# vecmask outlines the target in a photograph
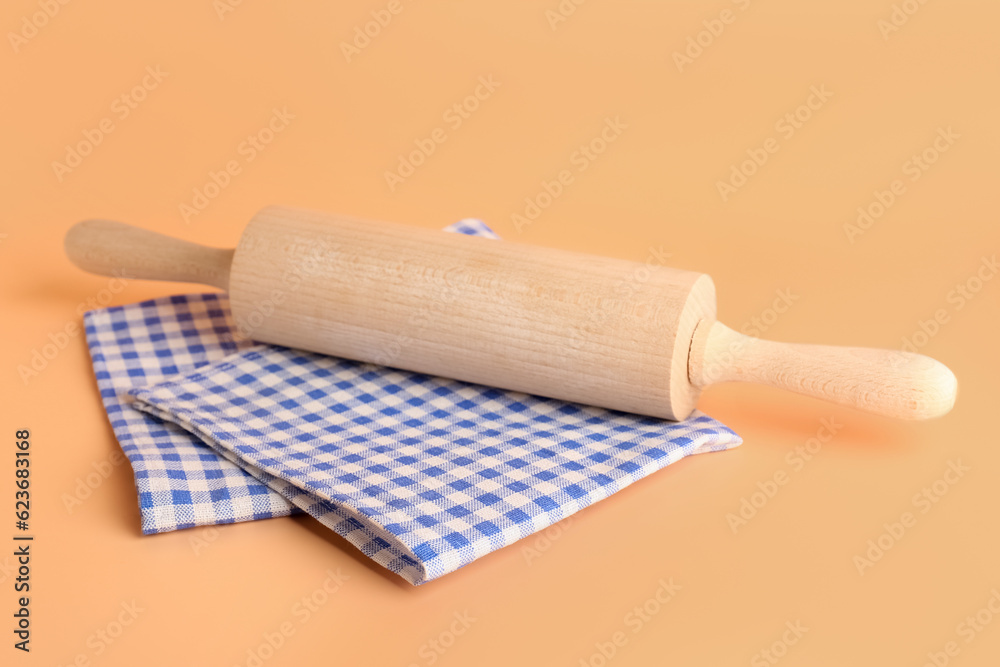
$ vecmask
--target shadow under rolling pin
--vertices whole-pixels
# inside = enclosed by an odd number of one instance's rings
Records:
[[[80,269],[106,276],[121,270],[137,278],[206,284],[228,291],[234,320],[250,324],[248,334],[256,340],[517,391],[680,421],[691,413],[703,388],[713,383],[738,381],[765,384],[890,417],[921,420],[946,414],[954,404],[958,383],[948,367],[928,357],[900,351],[771,342],[742,335],[716,321],[715,289],[709,275],[666,267],[649,272],[649,278],[624,295],[618,285],[644,265],[624,260],[276,206],[262,209],[250,220],[236,249],[208,248],[115,222],[89,219],[72,227],[65,238],[66,254]]]

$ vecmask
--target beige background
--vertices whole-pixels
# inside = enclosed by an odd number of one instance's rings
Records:
[[[994,665],[1000,655],[1000,618],[987,607],[1000,583],[1000,542],[997,532],[996,344],[1000,282],[983,262],[1000,250],[997,203],[1000,48],[996,2],[841,1],[591,2],[536,2],[399,2],[389,23],[348,61],[342,48],[389,2],[310,2],[181,2],[9,0],[3,8],[0,240],[2,299],[2,539],[10,545],[14,430],[27,426],[33,433],[33,653],[26,657],[11,649],[12,557],[1,555],[3,664],[248,665],[268,634],[291,630],[264,665],[735,664],[830,665],[922,665],[930,652],[956,666]],[[710,390],[699,405],[746,439],[738,450],[688,459],[579,514],[573,521],[420,588],[412,588],[306,517],[141,537],[131,470],[120,464],[70,514],[63,499],[118,450],[98,397],[83,337],[77,332],[37,375],[22,379],[19,369],[92,303],[127,303],[196,288],[134,281],[124,287],[74,269],[63,257],[60,237],[78,219],[97,216],[127,221],[208,244],[232,245],[254,210],[271,202],[437,228],[470,215],[521,241],[645,260],[654,252],[670,252],[670,264],[714,276],[722,320],[778,340],[899,347],[909,340],[956,371],[961,391],[953,414],[929,423],[897,423],[766,389],[733,385]],[[438,127],[446,141],[392,189],[384,175]],[[532,222],[517,229],[512,218],[565,168],[573,180]],[[232,159],[240,172],[188,222],[180,210]],[[786,481],[735,534],[726,518],[776,475]],[[717,183],[766,145],[769,159],[723,202]],[[896,200],[851,242],[845,229],[898,179]],[[295,115],[254,158],[240,143],[267,125],[275,108]],[[100,143],[69,172],[53,165],[105,120]],[[475,92],[481,76],[498,83],[460,123],[446,111]],[[580,157],[608,120],[625,125],[600,156]],[[808,462],[793,453],[820,433],[824,418],[840,426]],[[880,538],[892,547],[861,574],[856,561]],[[321,593],[328,569],[348,577],[334,594]],[[675,55],[700,38],[705,47],[679,69]],[[670,579],[681,588],[664,604],[654,596]],[[911,513],[898,539],[882,532]],[[324,603],[305,613],[300,599],[314,595]],[[772,312],[780,289],[792,303]]]

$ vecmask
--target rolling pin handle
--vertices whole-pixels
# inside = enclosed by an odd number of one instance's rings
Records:
[[[702,387],[719,382],[742,381],[773,386],[885,416],[916,420],[942,416],[952,409],[957,394],[957,379],[946,366],[926,356],[899,351],[864,348],[782,343],[763,340],[741,334],[716,321],[702,320],[694,331],[689,356],[689,379],[695,386]]]
[[[206,247],[118,222],[93,219],[77,223],[66,234],[64,245],[67,256],[78,268],[100,275],[120,277],[206,284],[224,290],[228,289],[230,267],[235,250]]]

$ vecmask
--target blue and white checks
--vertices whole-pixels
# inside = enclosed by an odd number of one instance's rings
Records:
[[[560,520],[684,456],[736,446],[741,440],[729,429],[699,412],[681,424],[579,405],[273,346],[253,346],[233,341],[223,298],[211,295],[156,300],[87,314],[87,330],[98,378],[115,432],[135,468],[145,532],[287,514],[294,508],[305,510],[384,566],[414,584],[429,581]],[[481,222],[465,220],[451,229],[483,234]]]
[[[84,315],[85,330],[100,393],[116,437],[133,468],[139,497],[142,531],[149,534],[202,525],[228,523],[286,515],[294,511],[291,503],[228,460],[219,457],[196,437],[174,424],[150,417],[121,400],[125,391],[187,373],[253,345],[251,341],[236,341],[225,295],[205,294],[161,298],[130,305],[90,311]]]

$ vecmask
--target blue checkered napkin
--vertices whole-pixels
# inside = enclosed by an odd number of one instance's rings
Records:
[[[388,568],[415,584],[434,579],[545,527],[687,455],[729,448],[741,442],[731,430],[701,413],[679,423],[569,403],[279,347],[265,346],[248,349],[183,377],[130,391],[139,408],[181,425],[247,469],[298,490],[292,497],[306,498],[304,508]]]
[[[700,413],[680,424],[585,407],[268,346],[253,346],[235,337],[225,298],[213,294],[166,298],[86,314],[87,332],[99,385],[115,431],[135,470],[145,532],[274,516],[303,509],[346,538],[373,559],[413,584],[430,580],[535,531],[688,454],[736,446],[741,440],[727,428]],[[449,230],[495,237],[481,222],[466,219]],[[174,373],[188,375],[138,392],[136,400],[122,395],[130,388],[167,379]],[[244,363],[252,370],[231,376]]]
[[[162,298],[135,304],[90,311],[84,315],[85,330],[100,393],[116,437],[133,468],[139,498],[142,530],[146,535],[194,526],[227,523],[286,515],[297,510],[283,497],[229,461],[220,457],[203,442],[173,423],[164,422],[138,410],[120,399],[126,390],[185,373],[252,346],[253,342],[235,340],[227,300],[219,294],[206,294]]]
[[[445,231],[453,232],[468,235],[494,239],[496,240],[500,238],[496,233],[480,220],[471,218],[461,220],[445,228]]]
[[[254,344],[236,335],[226,296],[215,294],[166,297],[131,305],[89,311],[84,315],[85,330],[100,394],[116,437],[133,468],[139,497],[142,533],[152,534],[201,525],[221,524],[286,515],[298,511],[296,505],[233,463],[219,455],[187,431],[135,409],[120,398],[126,390],[189,372]],[[466,219],[447,227],[446,231],[497,238],[480,220]]]

